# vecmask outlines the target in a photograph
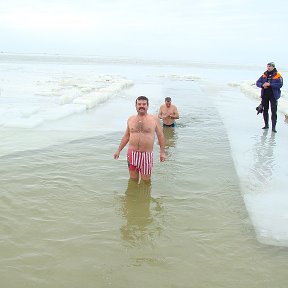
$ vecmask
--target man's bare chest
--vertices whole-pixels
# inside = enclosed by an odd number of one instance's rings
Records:
[[[132,133],[154,133],[152,132],[156,129],[155,128],[150,122],[140,121],[140,120],[131,124],[130,131]]]

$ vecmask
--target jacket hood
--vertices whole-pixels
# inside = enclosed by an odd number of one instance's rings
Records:
[[[270,72],[267,70],[263,73],[266,75],[270,74],[268,73],[273,73],[271,74],[274,75],[278,72],[276,68],[275,68]]]

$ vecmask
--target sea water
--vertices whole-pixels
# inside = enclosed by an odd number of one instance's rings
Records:
[[[44,57],[18,57],[1,62],[1,128],[0,162],[1,192],[0,283],[2,287],[205,287],[285,287],[288,255],[287,244],[287,173],[285,169],[287,140],[287,125],[283,114],[279,113],[278,134],[261,130],[261,115],[256,115],[257,100],[241,90],[241,83],[256,80],[260,72],[256,69],[208,67],[136,63],[105,63],[80,59],[48,59]],[[164,128],[166,163],[159,163],[159,149],[156,142],[154,165],[151,184],[129,182],[125,148],[117,161],[112,158],[126,127],[127,117],[135,113],[135,97],[145,94],[150,99],[149,113],[156,114],[165,97],[169,95],[181,114],[176,129]]]

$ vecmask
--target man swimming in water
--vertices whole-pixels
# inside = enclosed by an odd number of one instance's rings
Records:
[[[179,114],[176,106],[172,104],[171,103],[171,99],[170,97],[166,97],[165,100],[165,104],[161,104],[159,112],[158,117],[163,120],[163,127],[175,127],[176,125],[175,119],[179,119]]]

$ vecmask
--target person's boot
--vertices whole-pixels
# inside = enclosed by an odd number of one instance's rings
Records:
[[[263,117],[265,125],[265,126],[261,128],[263,129],[268,129],[269,128],[268,121],[269,118],[267,117],[269,117],[267,111],[266,114],[264,110]]]
[[[276,119],[273,119],[271,116],[272,120],[271,118],[272,124],[272,132],[277,133],[276,129],[277,117],[276,115]]]

